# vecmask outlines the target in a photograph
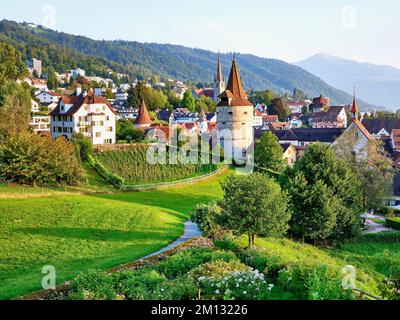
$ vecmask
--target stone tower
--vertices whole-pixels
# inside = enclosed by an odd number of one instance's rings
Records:
[[[214,80],[214,99],[216,102],[220,102],[220,98],[219,97],[225,90],[225,82],[222,74],[222,70],[220,58],[220,53],[218,53],[218,63],[217,74]]]
[[[226,90],[219,96],[221,100],[217,106],[217,122],[218,132],[220,136],[221,146],[225,149],[225,153],[231,150],[231,154],[235,160],[247,160],[247,156],[251,153],[254,138],[253,125],[253,104],[248,100],[247,95],[243,88],[237,64],[235,58],[234,58]]]

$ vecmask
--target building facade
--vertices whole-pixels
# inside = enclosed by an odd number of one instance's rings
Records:
[[[116,143],[116,113],[104,98],[96,96],[91,90],[89,93],[85,92],[78,96],[70,96],[62,97],[56,108],[50,114],[50,118],[51,134],[53,138],[65,137],[71,140],[73,133],[81,133],[86,137],[90,139],[93,145],[112,144]]]

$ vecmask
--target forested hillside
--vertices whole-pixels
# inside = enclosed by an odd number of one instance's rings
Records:
[[[40,27],[33,27],[28,24],[21,24],[4,20],[0,24],[0,39],[9,42],[22,51],[24,58],[33,57],[44,60],[44,66],[53,66],[58,72],[78,66],[87,70],[89,74],[94,73],[101,75],[110,68],[116,71],[127,73],[141,78],[155,74],[166,77],[172,77],[182,81],[204,82],[211,82],[216,71],[217,53],[205,50],[189,48],[177,45],[131,42],[118,40],[114,41],[97,41],[81,36],[76,36],[54,31]],[[291,92],[296,88],[303,90],[306,94],[312,97],[322,94],[330,98],[333,104],[351,104],[352,98],[349,94],[331,87],[319,78],[300,68],[276,59],[266,59],[247,54],[236,54],[241,69],[242,77],[246,89],[262,90],[271,89],[280,93]],[[228,76],[233,53],[221,54],[224,76]],[[360,102],[361,107],[368,107],[366,103]]]

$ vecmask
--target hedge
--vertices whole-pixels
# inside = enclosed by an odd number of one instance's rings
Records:
[[[114,174],[109,171],[95,158],[91,155],[87,155],[87,159],[89,163],[99,175],[116,188],[120,189],[124,184],[125,183],[124,179],[119,176]]]
[[[400,230],[400,218],[394,218],[390,219],[386,219],[386,226],[390,228],[397,229],[395,230]]]

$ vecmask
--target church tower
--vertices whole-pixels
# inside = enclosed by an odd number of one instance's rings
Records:
[[[218,53],[218,63],[217,74],[214,80],[214,99],[217,103],[218,102],[220,101],[219,97],[225,90],[225,82],[223,78],[222,71],[220,56],[220,53]]]
[[[247,95],[243,88],[237,64],[234,57],[226,90],[220,95],[220,101],[217,106],[217,125],[221,140],[221,146],[225,149],[225,153],[230,150],[226,148],[232,148],[232,155],[235,159],[246,160],[250,152],[254,142],[253,121],[253,104],[248,100]]]

